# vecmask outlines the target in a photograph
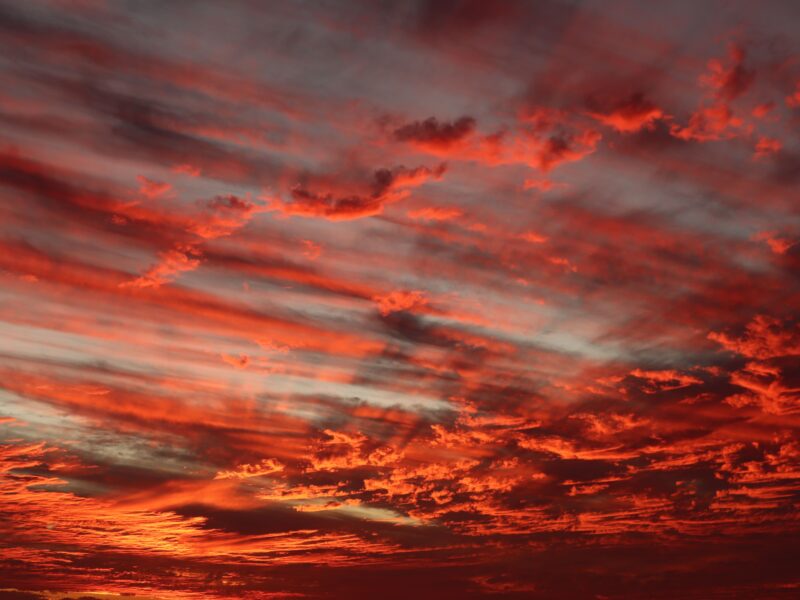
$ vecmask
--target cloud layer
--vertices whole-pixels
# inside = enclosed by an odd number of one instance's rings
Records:
[[[800,526],[800,213],[797,200],[800,66],[792,3],[663,6],[599,3],[446,0],[394,3],[157,3],[135,10],[111,2],[54,0],[0,5],[0,326],[0,598],[385,598],[699,599],[797,597]]]

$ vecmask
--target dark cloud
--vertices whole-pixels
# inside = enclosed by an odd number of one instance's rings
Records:
[[[472,117],[465,116],[451,122],[439,122],[434,116],[422,121],[416,121],[402,126],[396,129],[393,135],[397,140],[409,142],[431,147],[445,149],[461,141],[475,130],[476,122]]]

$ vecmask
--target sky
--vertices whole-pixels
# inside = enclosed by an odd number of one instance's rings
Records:
[[[800,6],[794,2],[565,0],[249,1],[0,0],[0,599],[445,599],[650,600],[786,599],[800,596],[800,159]]]

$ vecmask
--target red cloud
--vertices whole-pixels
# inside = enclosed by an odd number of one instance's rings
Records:
[[[226,196],[219,196],[205,203],[203,212],[197,216],[196,221],[189,227],[192,232],[204,239],[212,239],[229,235],[243,226],[250,220],[258,209],[253,203],[233,195]]]
[[[234,196],[219,196],[204,204],[204,210],[189,220],[186,226],[187,232],[195,235],[204,240],[209,240],[230,235],[243,226],[250,220],[256,209],[252,203]],[[194,270],[200,265],[203,252],[199,240],[176,244],[172,249],[159,253],[159,262],[152,266],[140,277],[122,285],[126,287],[157,287],[172,280],[180,273]]]
[[[441,179],[447,167],[443,164],[435,168],[421,167],[409,169],[402,166],[391,169],[381,169],[374,172],[372,180],[366,190],[349,194],[344,194],[337,192],[319,192],[310,190],[300,185],[295,186],[291,191],[291,202],[286,202],[278,198],[271,198],[269,209],[291,216],[318,217],[334,220],[351,220],[375,215],[381,213],[386,205],[399,201],[408,196],[411,189],[422,185],[430,180]]]
[[[589,113],[596,120],[623,133],[632,133],[645,128],[652,128],[655,122],[666,117],[664,111],[648,100],[640,93],[636,93],[623,100],[616,103],[604,110],[593,111]]]
[[[745,51],[737,45],[731,45],[729,52],[730,64],[726,67],[721,60],[715,59],[708,62],[708,72],[700,76],[700,84],[710,92],[712,103],[708,106],[702,107],[692,114],[686,128],[674,124],[671,129],[672,134],[684,140],[693,140],[703,142],[733,137],[747,128],[745,121],[735,114],[731,102],[744,94],[750,89],[755,77],[754,73],[744,66]]]
[[[197,167],[190,164],[179,164],[172,167],[172,170],[177,173],[187,175],[191,177],[199,177],[201,174],[201,168]]]
[[[724,103],[717,103],[700,109],[691,116],[688,124],[685,128],[674,124],[670,130],[676,137],[686,140],[693,140],[702,142],[722,139],[724,137],[731,137],[735,134],[730,130],[741,128],[745,122],[740,118],[735,116],[731,107]]]
[[[455,219],[459,217],[463,214],[460,209],[453,207],[440,207],[433,206],[429,207],[425,207],[409,210],[407,214],[410,218],[418,220],[439,221],[447,221]]]
[[[122,286],[139,288],[156,287],[171,281],[181,273],[195,270],[200,264],[201,253],[196,245],[182,244],[159,254],[159,262],[150,267],[139,277],[129,282],[125,282]]]
[[[629,374],[635,377],[645,380],[649,383],[649,388],[645,388],[646,393],[650,393],[680,389],[692,385],[702,383],[702,380],[696,377],[673,370],[662,370],[658,371],[650,370],[635,369]]]
[[[428,300],[424,292],[415,290],[409,291],[405,291],[397,290],[385,295],[375,296],[374,299],[378,306],[381,314],[386,315],[390,314],[394,312],[409,310],[427,305]]]
[[[143,176],[138,176],[137,178],[140,183],[139,192],[148,199],[153,199],[162,196],[171,190],[172,186],[165,182],[160,182],[152,180]]]
[[[794,93],[790,95],[786,96],[785,100],[787,105],[791,108],[795,108],[800,107],[800,81],[796,83],[796,89]]]
[[[549,171],[558,166],[565,163],[577,161],[594,152],[602,136],[597,132],[590,129],[578,135],[564,134],[550,136],[533,151],[533,165],[545,172]]]
[[[800,325],[774,317],[759,315],[747,324],[741,337],[722,332],[711,332],[708,338],[720,344],[726,349],[750,358],[765,359],[784,356],[795,356],[800,355]]]
[[[223,361],[232,366],[239,369],[245,369],[250,363],[250,357],[242,353],[239,357],[226,354],[222,353],[221,357]]]
[[[703,28],[662,27],[671,17],[642,3],[598,10],[580,3],[471,0],[417,0],[413,3],[304,3],[269,12],[248,1],[200,11],[151,2],[135,15],[122,3],[107,3],[90,14],[54,1],[45,10],[15,2],[0,6],[0,130],[13,146],[0,151],[0,575],[4,596],[175,598],[402,598],[413,587],[421,598],[505,596],[571,598],[789,598],[796,591],[797,501],[800,488],[797,194],[793,41],[769,23],[792,18],[778,3],[756,24],[746,12],[694,3],[686,14]],[[753,44],[751,57],[736,48],[717,61],[692,53],[725,35],[733,21]],[[376,121],[376,115],[424,115],[418,122]]]
[[[796,241],[778,235],[774,232],[760,232],[752,237],[753,240],[766,242],[772,252],[779,255],[783,255],[796,244]]]
[[[733,44],[729,48],[729,54],[730,64],[726,66],[720,59],[712,59],[708,64],[708,72],[700,77],[701,84],[709,89],[721,101],[731,101],[742,95],[750,89],[755,77],[755,73],[744,65],[746,54],[741,46]]]
[[[779,140],[771,138],[760,137],[755,146],[755,152],[754,156],[757,158],[764,158],[778,153],[782,149],[782,144]]]

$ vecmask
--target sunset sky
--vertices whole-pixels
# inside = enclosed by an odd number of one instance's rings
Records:
[[[232,1],[0,0],[0,599],[319,599],[764,600],[800,598],[800,4],[796,2],[508,0],[240,0]]]

